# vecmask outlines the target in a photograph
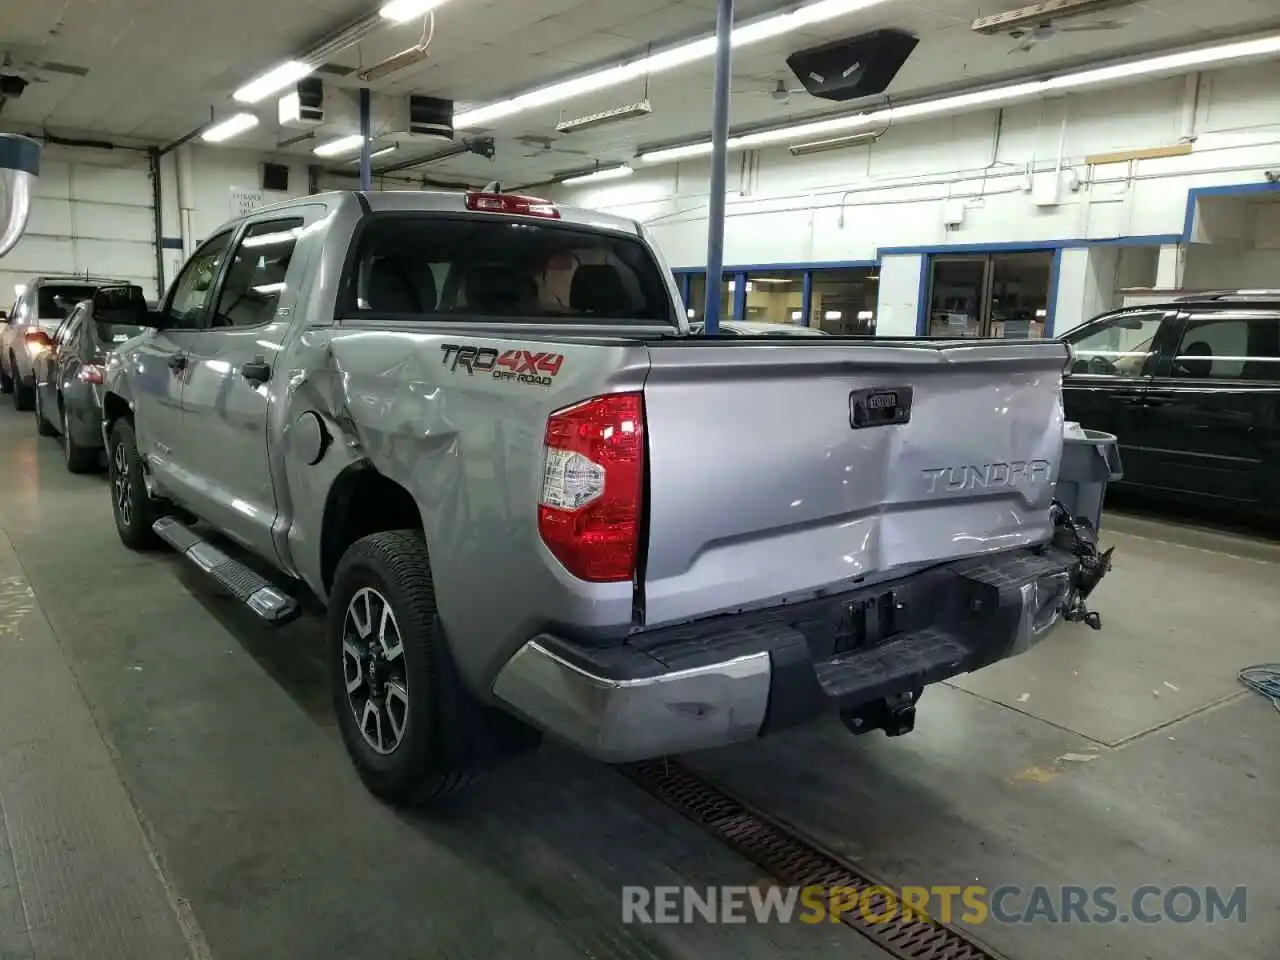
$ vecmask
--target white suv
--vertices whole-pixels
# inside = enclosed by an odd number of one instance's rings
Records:
[[[30,410],[34,403],[34,386],[33,358],[50,346],[52,336],[61,322],[79,302],[91,298],[100,285],[122,282],[105,278],[77,277],[38,277],[16,289],[16,299],[0,327],[0,392],[12,394],[15,407],[20,410]]]

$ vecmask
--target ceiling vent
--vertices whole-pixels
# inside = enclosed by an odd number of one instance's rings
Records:
[[[975,32],[987,35],[1006,34],[1018,29],[1033,29],[1063,19],[1096,14],[1133,5],[1138,0],[1042,0],[1019,8],[978,18],[973,21],[971,29]]]

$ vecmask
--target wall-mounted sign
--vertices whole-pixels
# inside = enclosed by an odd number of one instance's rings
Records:
[[[289,198],[286,192],[231,186],[230,191],[230,217],[234,219],[245,216],[260,208]]]

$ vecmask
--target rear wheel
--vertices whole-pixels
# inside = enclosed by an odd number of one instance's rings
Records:
[[[372,793],[391,803],[419,803],[447,796],[469,783],[472,776],[454,724],[448,723],[443,705],[453,693],[445,685],[458,682],[446,664],[425,539],[420,531],[402,530],[374,534],[358,540],[344,554],[335,573],[328,614],[328,646],[333,703],[344,743],[361,779]]]
[[[41,436],[55,436],[57,432],[55,428],[48,421],[44,414],[41,391],[37,390],[35,395],[34,412],[37,432]]]
[[[142,462],[137,450],[135,434],[132,422],[122,416],[112,427],[108,452],[108,461],[113,513],[118,534],[125,546],[136,550],[149,549],[158,546],[160,541],[151,526],[158,515],[155,503],[148,495],[145,485]]]
[[[13,390],[12,395],[14,407],[19,411],[31,411],[34,406],[34,386],[24,384],[14,356],[11,352],[9,362],[12,373]]]
[[[99,464],[99,451],[95,448],[87,448],[78,444],[74,439],[64,404],[60,400],[59,409],[61,417],[61,424],[62,440],[65,460],[68,471],[75,473],[86,473],[97,469]]]

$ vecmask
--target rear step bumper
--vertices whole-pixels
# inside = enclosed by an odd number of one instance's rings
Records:
[[[153,523],[155,533],[264,621],[274,626],[283,625],[296,617],[300,610],[298,603],[248,567],[198,535],[174,517],[162,517]]]
[[[827,711],[851,711],[879,700],[920,691],[925,686],[1023,652],[1044,638],[1059,621],[1070,598],[1077,557],[1064,549],[1024,550],[932,568],[905,578],[818,599],[637,634],[621,645],[597,649],[543,633],[526,643],[499,672],[493,687],[495,696],[520,716],[594,757],[611,762],[631,761],[747,740],[809,720]]]

